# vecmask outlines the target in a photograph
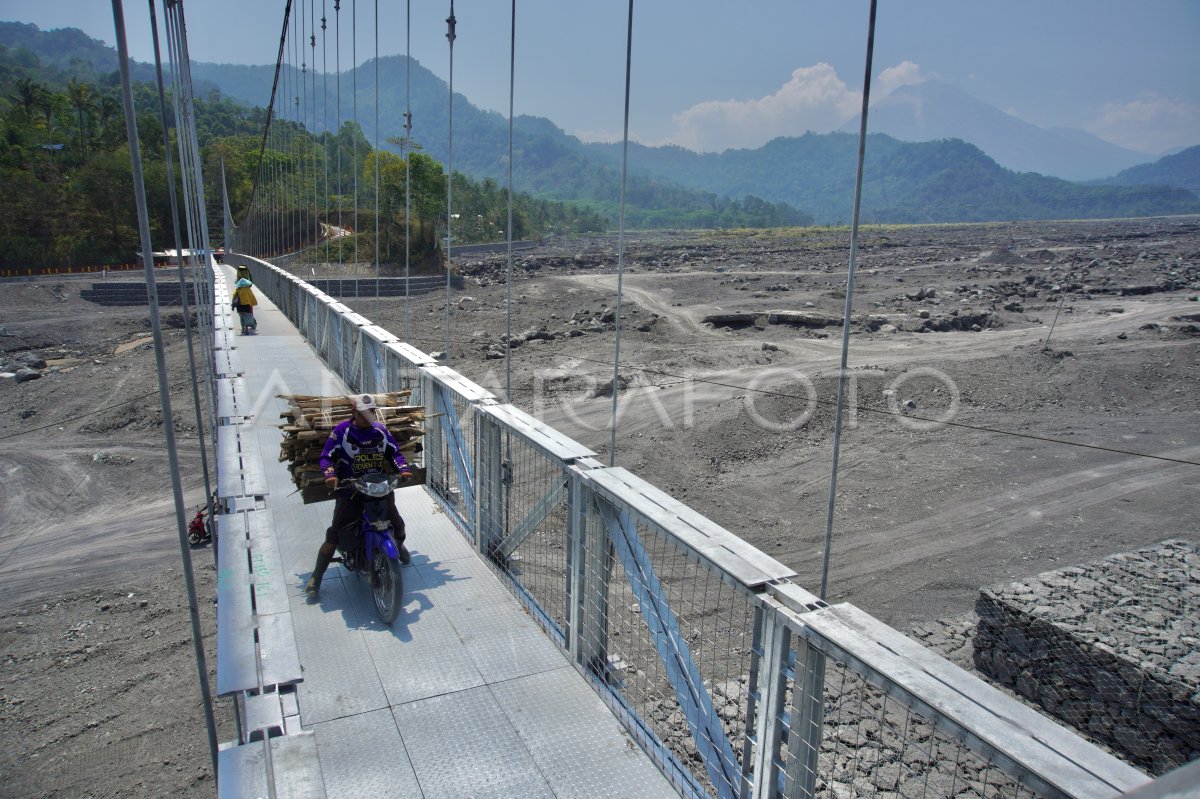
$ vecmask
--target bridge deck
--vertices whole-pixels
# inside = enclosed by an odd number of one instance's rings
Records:
[[[392,795],[422,797],[592,797],[677,795],[567,659],[544,635],[422,488],[401,489],[396,496],[406,523],[413,564],[405,570],[404,610],[389,629],[377,620],[365,582],[333,565],[327,573],[319,602],[310,602],[301,593],[333,509],[330,503],[303,505],[284,464],[279,462],[281,393],[326,394],[345,391],[288,320],[260,293],[258,336],[236,336],[235,344],[253,417],[241,430],[243,448],[259,449],[267,489],[266,508],[271,513],[303,678],[296,691],[300,726],[314,733],[317,765],[286,735],[272,739],[270,758],[252,744],[222,751],[221,796],[266,789],[260,782],[273,766],[278,795],[310,795],[317,779],[328,796]]]

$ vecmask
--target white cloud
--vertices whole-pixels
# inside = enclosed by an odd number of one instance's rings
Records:
[[[754,148],[780,136],[799,136],[808,131],[826,133],[836,129],[859,110],[860,93],[847,87],[830,64],[819,64],[794,70],[789,81],[773,94],[753,100],[715,100],[702,102],[672,117],[677,130],[668,140],[687,148],[702,152],[719,151],[731,148]]]
[[[919,84],[925,82],[933,77],[922,72],[920,66],[910,61],[905,60],[901,63],[880,72],[874,83],[873,93],[882,96],[889,94],[896,89],[902,86]]]
[[[1122,103],[1111,102],[1104,105],[1098,117],[1084,126],[1087,131],[1115,144],[1149,154],[1158,154],[1174,148],[1200,145],[1200,105],[1182,99],[1166,97],[1155,93],[1146,93],[1134,100]]]
[[[806,132],[827,133],[839,128],[861,110],[860,90],[850,88],[827,62],[795,69],[789,80],[774,93],[758,99],[742,100],[713,100],[699,103],[672,117],[676,130],[661,141],[646,144],[674,143],[695,151],[711,152],[734,148],[755,148],[778,136],[799,136]],[[880,72],[873,87],[873,96],[880,99],[901,86],[921,83],[937,76],[924,72],[918,64],[905,60]]]

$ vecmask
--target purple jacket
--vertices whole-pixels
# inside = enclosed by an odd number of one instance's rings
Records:
[[[351,479],[364,474],[386,472],[389,460],[399,473],[411,472],[395,438],[381,422],[374,422],[370,428],[359,428],[349,420],[339,424],[332,430],[319,459],[319,465],[326,477],[335,476],[340,480]]]

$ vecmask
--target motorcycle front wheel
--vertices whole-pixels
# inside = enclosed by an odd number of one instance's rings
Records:
[[[398,614],[401,606],[402,592],[402,576],[399,562],[389,557],[383,552],[377,550],[374,554],[371,570],[374,602],[379,617],[386,624],[391,624]]]

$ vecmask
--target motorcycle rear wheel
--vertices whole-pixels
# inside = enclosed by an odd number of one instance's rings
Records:
[[[371,573],[374,603],[378,615],[385,624],[391,624],[400,612],[403,589],[403,581],[399,561],[388,557],[383,551],[376,551],[371,566]]]

